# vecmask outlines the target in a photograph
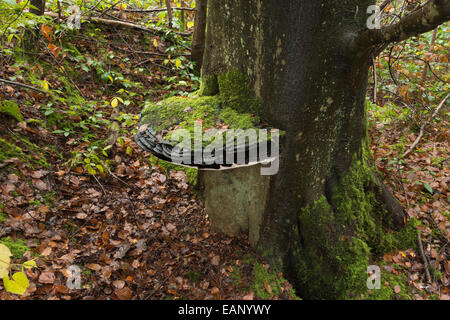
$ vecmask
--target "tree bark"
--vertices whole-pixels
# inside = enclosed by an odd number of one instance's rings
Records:
[[[386,237],[386,230],[400,229],[405,223],[405,215],[401,206],[376,174],[368,146],[365,98],[371,55],[371,44],[356,46],[354,39],[367,24],[366,8],[375,2],[370,0],[325,1],[227,0],[209,0],[206,45],[202,70],[202,95],[221,95],[232,72],[242,74],[246,83],[240,83],[240,77],[231,80],[235,87],[249,86],[261,104],[259,112],[265,121],[286,132],[281,143],[280,171],[271,178],[269,199],[265,206],[260,236],[257,248],[273,265],[283,269],[303,298],[341,298],[366,290],[366,269],[372,253],[381,253],[399,242],[392,233]]]
[[[197,63],[197,71],[201,70],[205,45],[205,41],[207,12],[207,0],[196,0],[196,10],[194,26],[194,31],[191,48],[191,60]]]
[[[172,10],[170,0],[165,0],[166,7],[167,11],[168,19],[168,24],[169,28],[172,28]]]

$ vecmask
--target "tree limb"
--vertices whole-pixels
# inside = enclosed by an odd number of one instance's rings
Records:
[[[394,24],[377,29],[365,29],[360,32],[353,41],[351,46],[355,49],[367,48],[378,45],[402,41],[407,39],[412,36],[430,31],[434,29],[441,24],[450,20],[450,0],[430,0],[427,4],[401,19],[400,21]]]
[[[122,11],[129,13],[153,13],[167,11],[167,8],[156,8],[154,9],[125,9]],[[173,7],[170,9],[174,10],[191,11],[195,11],[195,8],[185,7]],[[119,9],[114,9],[114,11],[119,11]]]
[[[119,27],[124,27],[131,28],[145,32],[151,33],[154,34],[161,34],[163,31],[155,29],[150,28],[129,22],[124,21],[120,20],[112,20],[96,17],[92,17],[88,16],[82,19],[86,20],[107,25],[111,25]],[[58,15],[54,13],[50,12],[45,12],[44,16],[54,17],[52,18],[57,18]],[[175,33],[184,36],[188,36],[192,34],[190,33],[185,33],[181,32],[173,31]]]

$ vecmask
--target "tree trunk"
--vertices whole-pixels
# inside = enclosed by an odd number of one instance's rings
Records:
[[[168,19],[168,24],[169,28],[172,28],[172,10],[170,0],[165,0],[166,7],[167,11]]]
[[[367,276],[366,271],[372,253],[381,253],[398,242],[397,237],[386,232],[385,228],[400,228],[405,222],[404,211],[375,174],[367,141],[367,122],[365,110],[365,95],[371,54],[368,49],[352,50],[348,46],[354,34],[366,26],[366,7],[375,3],[369,0],[326,1],[226,0],[209,0],[208,7],[206,50],[203,61],[201,95],[213,95],[244,87],[251,88],[260,104],[259,113],[268,123],[287,132],[281,142],[280,171],[270,180],[270,195],[264,210],[262,227],[257,248],[273,265],[284,269],[302,298],[341,298],[365,290]],[[242,99],[242,105],[249,99]]]
[[[191,60],[197,63],[197,70],[201,70],[205,45],[206,22],[207,14],[207,0],[196,0],[196,10],[195,17],[194,30],[191,48]]]

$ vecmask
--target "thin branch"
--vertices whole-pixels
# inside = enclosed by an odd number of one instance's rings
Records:
[[[428,260],[425,255],[423,245],[420,236],[419,232],[417,235],[417,239],[421,256],[424,263],[424,267],[426,276],[428,283],[431,283],[431,276],[429,270],[429,265]]]
[[[433,0],[403,18],[398,23],[377,29],[364,29],[358,34],[352,42],[351,47],[352,49],[357,50],[388,43],[398,42],[418,34],[425,33],[434,29],[441,24],[449,20],[450,20],[450,0]]]
[[[420,129],[419,135],[407,151],[403,154],[403,158],[404,158],[410,154],[413,151],[420,141],[424,134],[426,124],[424,123],[423,123]],[[440,110],[443,106],[447,100],[450,96],[450,94],[448,94],[442,101],[432,115],[432,118],[435,118]]]
[[[47,92],[38,88],[36,88],[32,86],[25,84],[17,82],[4,79],[0,78],[0,82],[3,82],[9,84],[26,88],[39,92],[44,93],[42,94],[47,94],[50,92]]]

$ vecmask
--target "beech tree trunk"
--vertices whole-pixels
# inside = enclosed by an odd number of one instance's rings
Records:
[[[354,39],[358,31],[364,29],[369,16],[366,12],[367,6],[375,4],[373,0],[318,1],[234,0],[208,0],[207,38],[202,71],[202,95],[221,94],[221,76],[237,70],[245,77],[245,85],[236,80],[235,86],[249,86],[261,103],[261,115],[268,123],[287,132],[281,142],[280,172],[271,178],[269,198],[266,202],[257,249],[276,267],[281,268],[294,284],[299,295],[304,298],[343,298],[358,294],[366,289],[366,269],[373,255],[402,245],[411,246],[415,243],[415,229],[404,228],[396,236],[386,231],[402,228],[406,221],[403,209],[378,177],[372,163],[368,144],[365,99],[367,81],[372,52],[370,46],[356,45]],[[409,234],[400,240],[397,236]]]
[[[196,0],[196,10],[195,17],[194,30],[191,48],[191,60],[197,63],[197,70],[200,70],[202,65],[204,51],[205,45],[206,21],[207,17],[207,0]]]

